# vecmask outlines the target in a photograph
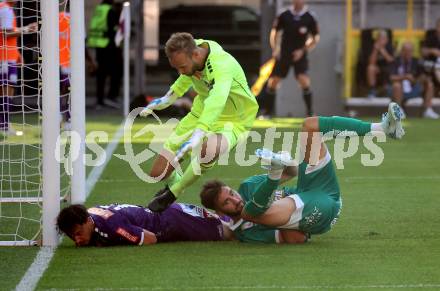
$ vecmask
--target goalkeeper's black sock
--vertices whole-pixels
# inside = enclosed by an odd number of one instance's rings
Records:
[[[171,192],[177,197],[182,193],[183,193],[185,189],[191,185],[200,178],[201,175],[210,169],[215,165],[216,161],[211,162],[207,164],[198,164],[198,159],[193,159],[187,167],[184,172],[182,177],[175,182],[170,188]]]
[[[275,98],[276,91],[272,89],[271,89],[266,85],[264,89],[262,91],[258,98],[259,105],[262,111],[262,114],[268,115],[272,115],[274,110]]]

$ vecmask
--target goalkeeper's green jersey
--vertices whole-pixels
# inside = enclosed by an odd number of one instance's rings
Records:
[[[208,132],[212,126],[218,122],[226,122],[241,123],[247,131],[251,128],[255,119],[258,107],[255,97],[250,90],[243,70],[238,62],[216,42],[202,39],[196,39],[196,45],[207,44],[210,48],[200,80],[195,76],[180,75],[171,88],[178,96],[182,96],[191,86],[198,94],[193,103],[191,114],[198,118],[196,127]]]
[[[240,220],[233,224],[231,223],[228,227],[234,232],[234,236],[239,240],[245,242],[279,243],[278,238],[279,232],[277,229],[257,224],[240,219]],[[251,203],[254,194],[259,186],[263,181],[267,179],[267,175],[260,175],[258,176],[253,176],[246,179],[239,187],[238,192],[242,198],[245,203]]]

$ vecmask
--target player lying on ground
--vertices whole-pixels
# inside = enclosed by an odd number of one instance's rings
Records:
[[[124,204],[115,204],[98,206],[87,209],[82,205],[72,205],[63,209],[58,216],[57,221],[58,229],[72,239],[77,246],[101,246],[124,245],[145,245],[157,243],[179,241],[209,241],[230,240],[235,239],[224,221],[218,216],[201,207],[189,204],[179,203],[174,203],[162,213],[152,213],[149,209],[134,205]],[[289,243],[295,233],[286,230],[284,236],[276,241],[280,243]],[[260,231],[275,233],[275,229],[261,226]]]
[[[189,204],[174,203],[166,210],[160,214],[152,213],[149,209],[138,206],[126,204],[115,204],[98,206],[87,209],[82,205],[72,205],[63,209],[58,216],[57,225],[60,231],[70,237],[77,246],[100,246],[123,245],[145,245],[157,243],[177,241],[218,241],[224,239],[224,235],[222,223],[218,216],[201,207]]]
[[[154,162],[149,175],[159,180],[166,180],[167,186],[156,194],[154,199],[148,205],[149,209],[156,212],[164,211],[188,186],[193,184],[203,173],[213,167],[220,154],[227,152],[235,147],[239,138],[246,135],[253,124],[258,110],[258,105],[255,98],[249,89],[245,75],[239,63],[217,43],[213,41],[199,39],[194,40],[190,33],[174,33],[166,43],[165,50],[171,66],[175,68],[180,75],[165,96],[150,103],[139,115],[148,116],[154,110],[161,110],[171,105],[191,87],[197,93],[190,113],[181,120],[173,133],[164,144],[164,148]],[[182,158],[192,150],[201,152],[194,155],[190,164],[180,176],[175,169]]]
[[[254,223],[276,228],[298,230],[297,243],[305,242],[311,234],[322,234],[329,231],[339,216],[341,205],[340,190],[333,164],[329,153],[320,136],[318,142],[312,143],[316,133],[342,132],[346,131],[355,132],[359,136],[363,136],[373,131],[380,131],[393,138],[401,139],[404,134],[401,122],[403,115],[401,108],[395,103],[390,103],[388,112],[384,114],[381,123],[369,123],[354,119],[341,117],[310,117],[305,119],[301,131],[306,133],[300,142],[304,150],[304,161],[298,165],[298,181],[296,187],[290,187],[278,188],[283,172],[283,166],[293,163],[290,159],[266,150],[258,150],[256,154],[265,159],[272,160],[268,175],[253,176],[245,180],[236,191],[219,181],[215,181],[206,183],[200,195],[202,203],[205,207],[215,210],[219,215],[228,215],[233,219],[230,228],[238,239],[244,240],[254,232]],[[285,197],[273,202],[275,196]]]

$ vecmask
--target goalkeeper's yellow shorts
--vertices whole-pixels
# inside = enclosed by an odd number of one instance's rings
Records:
[[[198,119],[193,114],[189,113],[179,123],[172,134],[169,136],[164,145],[165,149],[175,154],[177,153],[183,143],[187,141],[192,135],[196,127]],[[218,121],[211,128],[209,133],[222,134],[226,139],[228,143],[228,151],[232,150],[237,144],[239,140],[246,138],[248,133],[248,129],[243,125],[238,122]]]

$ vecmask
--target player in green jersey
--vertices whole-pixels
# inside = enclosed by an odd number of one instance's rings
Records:
[[[147,116],[154,110],[160,110],[166,108],[191,88],[197,93],[190,113],[181,120],[173,133],[166,141],[163,149],[154,162],[150,175],[158,180],[167,179],[167,186],[158,192],[148,206],[150,210],[157,212],[163,211],[189,186],[195,182],[202,174],[213,166],[220,155],[234,148],[240,138],[244,138],[254,122],[258,109],[258,105],[254,96],[249,89],[245,75],[239,63],[217,43],[213,41],[198,39],[194,40],[191,34],[182,32],[173,34],[167,42],[165,48],[166,54],[172,67],[176,69],[180,75],[165,96],[150,103],[139,115]],[[179,161],[192,151],[191,163],[180,176],[175,169],[179,165]]]
[[[221,182],[216,180],[206,183],[202,191],[203,195],[201,195],[202,200],[202,204],[215,210],[222,215],[225,236],[229,240],[235,239],[242,242],[259,243],[302,243],[307,241],[307,237],[301,231],[290,229],[279,229],[275,227],[267,226],[244,220],[241,216],[241,211],[244,201],[240,195],[246,196],[253,191],[256,191],[262,179],[265,175],[251,177],[244,182],[238,191],[238,193]],[[223,187],[227,187],[229,197],[221,203],[227,203],[222,207],[215,207],[210,200],[209,196],[213,194],[217,195]],[[296,176],[296,166],[289,166],[284,169],[283,176],[281,180],[286,181]],[[224,218],[230,217],[229,221]],[[274,194],[278,196],[279,191]]]
[[[390,103],[388,112],[383,115],[382,123],[369,123],[354,119],[341,117],[310,117],[305,119],[302,128],[303,136],[300,140],[304,155],[304,160],[298,165],[298,181],[296,187],[289,187],[279,188],[279,184],[285,180],[287,165],[291,165],[294,161],[287,155],[275,154],[267,150],[257,150],[256,155],[269,162],[269,171],[268,175],[253,176],[245,180],[236,191],[219,181],[213,181],[206,183],[200,195],[202,203],[205,207],[210,208],[222,215],[229,215],[233,220],[231,227],[238,239],[243,240],[250,227],[254,227],[253,231],[263,237],[264,233],[255,228],[256,224],[260,224],[281,229],[291,229],[299,231],[297,236],[298,242],[305,242],[310,235],[328,232],[338,219],[341,207],[340,191],[334,167],[328,150],[321,138],[321,134],[347,132],[354,132],[359,136],[364,136],[372,132],[382,132],[390,137],[398,139],[403,137],[404,131],[400,120],[405,117],[400,107],[395,103]],[[317,134],[319,138],[315,143]]]

